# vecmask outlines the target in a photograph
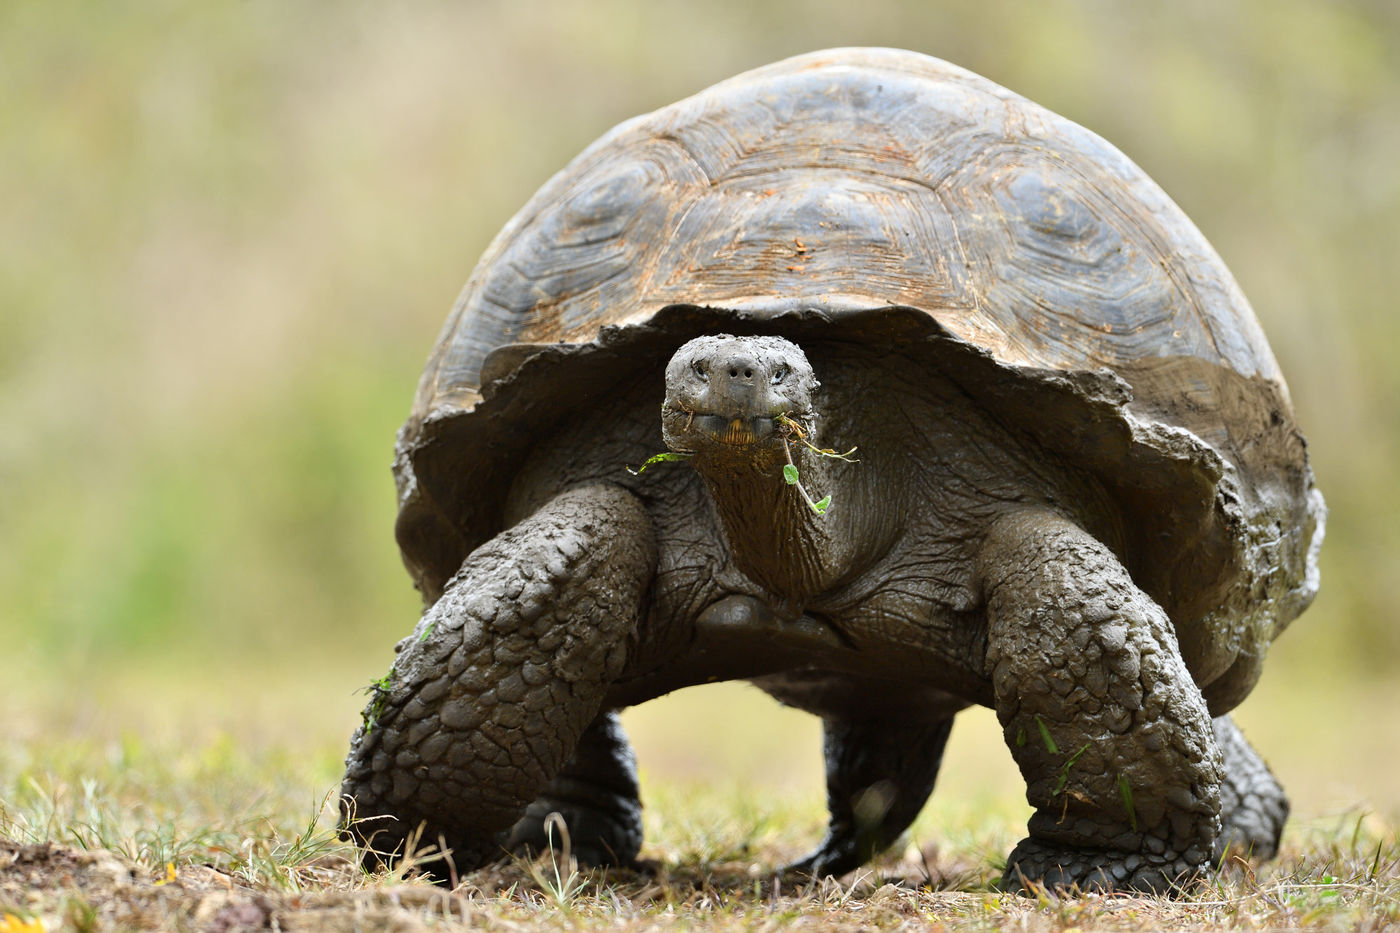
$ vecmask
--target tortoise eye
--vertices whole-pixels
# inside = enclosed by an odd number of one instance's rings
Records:
[[[703,381],[708,381],[708,376],[707,367],[704,360],[697,359],[692,361],[691,367],[696,376]]]
[[[771,378],[771,383],[775,385],[779,384],[785,379],[789,371],[787,366],[779,366],[774,372]]]

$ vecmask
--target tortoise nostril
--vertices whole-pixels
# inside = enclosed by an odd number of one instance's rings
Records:
[[[729,371],[729,375],[732,377],[738,377],[738,370],[735,368],[731,368]]]
[[[744,374],[746,378],[752,378],[753,373],[751,369],[746,369]]]

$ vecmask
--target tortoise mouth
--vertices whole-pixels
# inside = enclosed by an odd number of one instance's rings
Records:
[[[728,416],[714,413],[706,414],[696,413],[692,423],[693,431],[721,444],[732,447],[748,447],[772,437],[775,430],[775,419],[770,416]]]

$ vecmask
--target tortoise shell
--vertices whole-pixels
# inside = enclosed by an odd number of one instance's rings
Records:
[[[497,236],[470,277],[432,353],[398,444],[399,538],[406,562],[429,600],[472,548],[501,529],[498,500],[532,433],[582,395],[597,395],[598,354],[615,361],[642,360],[705,330],[803,332],[803,328],[846,327],[855,339],[926,339],[937,364],[963,366],[988,400],[1044,443],[1099,473],[1122,500],[1126,525],[1135,530],[1136,578],[1178,621],[1205,620],[1238,628],[1243,650],[1263,645],[1313,598],[1323,513],[1283,378],[1252,310],[1220,258],[1175,204],[1139,168],[1102,138],[985,79],[935,58],[893,49],[841,49],[803,55],[746,73],[611,130],[548,182]],[[1077,397],[1076,415],[1045,419],[1037,399],[1047,391]]]

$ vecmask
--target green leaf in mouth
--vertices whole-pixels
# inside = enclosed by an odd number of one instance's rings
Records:
[[[638,468],[634,469],[629,466],[625,468],[633,475],[639,475],[652,465],[663,462],[682,461],[690,458],[693,455],[688,453],[668,452],[663,452],[650,457]]]

